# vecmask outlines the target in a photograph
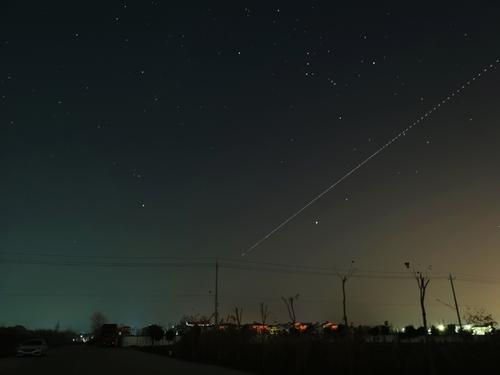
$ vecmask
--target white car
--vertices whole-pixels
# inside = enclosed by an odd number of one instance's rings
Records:
[[[30,339],[30,340],[23,342],[19,347],[17,351],[17,357],[30,356],[45,356],[47,352],[48,347],[46,343],[43,339]]]

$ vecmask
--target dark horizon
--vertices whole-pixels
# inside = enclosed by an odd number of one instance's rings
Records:
[[[348,270],[353,259],[358,275],[348,282],[349,318],[357,324],[421,325],[417,288],[404,266],[405,261],[422,270],[432,264],[428,301],[429,324],[456,322],[455,312],[440,301],[452,302],[447,274],[456,274],[458,300],[463,309],[481,307],[500,318],[498,295],[500,216],[498,163],[500,158],[498,45],[500,41],[499,5],[433,5],[432,9],[406,4],[339,5],[332,2],[242,4],[233,2],[172,4],[112,1],[102,5],[21,3],[6,1],[0,7],[0,167],[2,171],[0,228],[0,326],[21,324],[31,328],[70,328],[84,332],[92,312],[101,311],[112,321],[138,327],[151,323],[169,324],[191,314],[209,315],[213,312],[214,258]],[[339,321],[343,318],[339,276],[250,269],[250,262],[240,267],[220,268],[221,317],[225,317],[234,306],[244,307],[244,321],[257,319],[259,302],[268,302],[273,320],[286,320],[286,310],[280,297],[301,294],[297,306],[299,320]],[[429,111],[429,116],[244,257],[240,256],[279,224]],[[159,262],[159,257],[185,258],[190,265],[162,267],[120,263]],[[359,277],[369,271],[377,271],[375,278]]]

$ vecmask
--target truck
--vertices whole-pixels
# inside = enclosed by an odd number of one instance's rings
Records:
[[[101,326],[99,338],[101,346],[114,347],[118,347],[119,345],[119,334],[118,325],[116,324],[104,324]]]

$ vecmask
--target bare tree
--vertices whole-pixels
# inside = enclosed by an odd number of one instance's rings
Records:
[[[243,310],[243,308],[240,308],[235,306],[233,310],[234,312],[234,313],[233,317],[235,322],[237,326],[241,326]]]
[[[220,324],[229,323],[235,323],[235,318],[233,314],[229,313],[228,313],[224,321],[223,317],[222,319],[221,317],[219,321]]]
[[[294,295],[296,296],[291,296],[286,298],[282,296],[282,299],[285,304],[286,305],[290,321],[293,323],[297,322],[296,321],[296,316],[294,306],[295,301],[299,298],[299,294]]]
[[[102,325],[107,323],[107,318],[100,312],[95,312],[91,315],[90,320],[91,326],[91,330],[94,335],[98,333],[102,326]]]
[[[259,309],[261,321],[262,325],[265,325],[268,317],[269,315],[269,311],[268,306],[263,303],[260,303]]]
[[[405,261],[405,267],[412,272],[413,276],[417,282],[419,290],[419,298],[421,310],[423,326],[426,333],[427,333],[427,318],[425,304],[426,290],[429,284],[430,280],[429,272],[430,272],[432,268],[430,264],[424,272],[410,268],[410,263]]]
[[[473,308],[467,307],[467,311],[464,316],[465,321],[469,324],[476,326],[488,326],[493,327],[497,325],[496,321],[491,313],[487,313],[484,308]]]

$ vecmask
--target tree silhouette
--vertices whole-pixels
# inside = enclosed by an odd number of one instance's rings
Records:
[[[174,329],[168,329],[165,333],[165,338],[170,342],[171,342],[175,339],[176,335],[176,333]]]
[[[431,271],[432,267],[429,265],[424,273],[420,271],[412,268],[411,271],[417,283],[419,290],[419,298],[421,310],[423,325],[424,330],[427,335],[427,318],[425,304],[426,290],[429,284],[430,280],[428,273]],[[410,270],[410,262],[405,262],[405,267]]]
[[[496,321],[493,317],[491,313],[487,313],[484,308],[478,308],[474,309],[468,308],[464,316],[464,320],[469,324],[476,326],[488,326],[493,327],[497,325]]]
[[[234,310],[234,314],[232,317],[237,326],[241,326],[243,310],[243,308],[240,308],[235,306],[233,312]]]
[[[294,306],[295,301],[299,298],[299,294],[294,295],[296,296],[291,296],[286,298],[284,297],[281,298],[285,304],[286,305],[290,321],[293,323],[297,322],[296,321],[296,316]]]
[[[151,338],[151,346],[154,346],[154,342],[156,341],[160,341],[163,337],[164,335],[164,331],[162,327],[158,325],[154,324],[149,326],[144,329],[144,333]]]
[[[107,319],[101,312],[95,312],[91,315],[90,319],[91,327],[91,331],[93,335],[97,335],[99,332],[103,324],[106,324],[108,320]]]
[[[269,315],[269,311],[268,306],[263,303],[260,303],[259,309],[261,321],[262,325],[265,325],[268,317]]]

